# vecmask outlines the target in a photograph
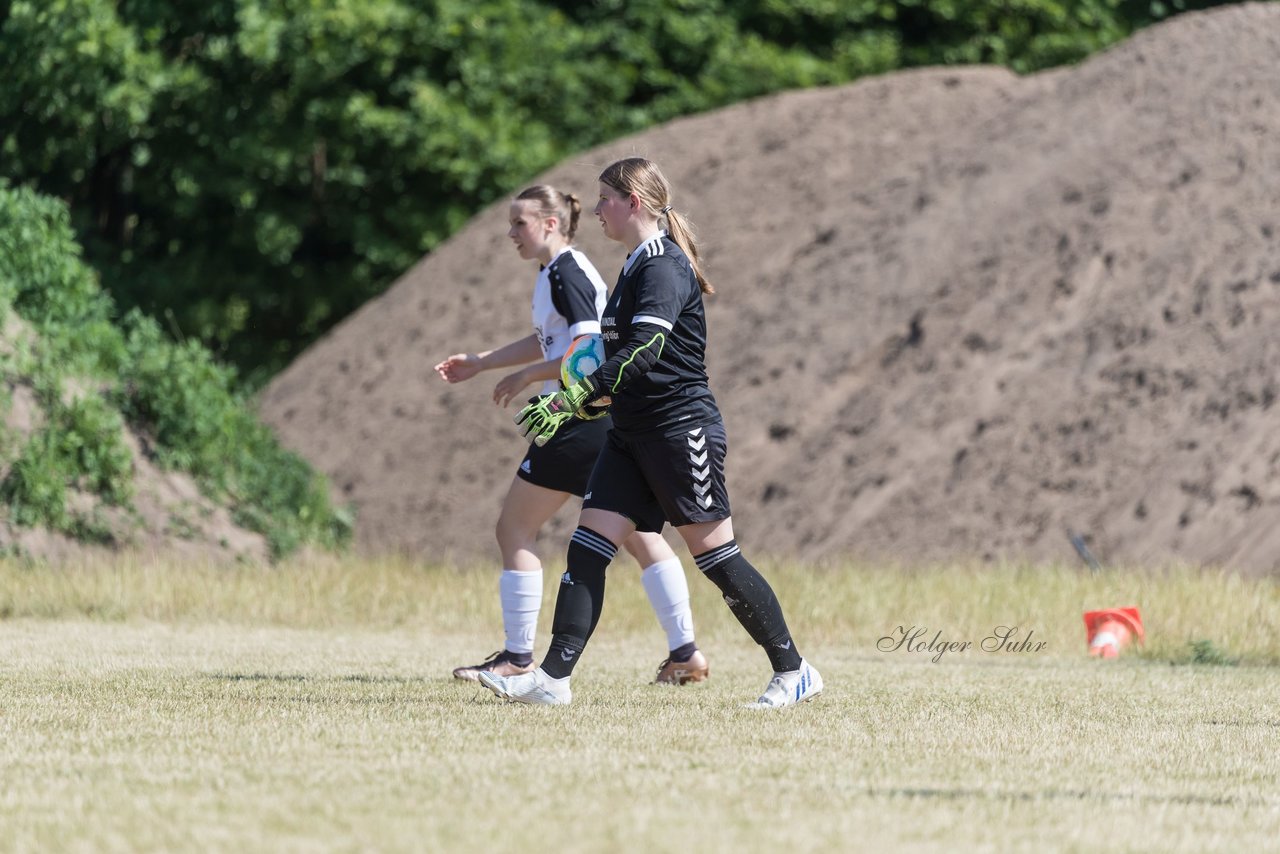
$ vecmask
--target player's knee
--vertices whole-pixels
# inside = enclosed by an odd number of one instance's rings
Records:
[[[643,565],[647,565],[645,561],[648,555],[647,550],[644,543],[634,536],[624,540],[622,546],[625,551]]]
[[[500,547],[504,552],[517,549],[531,549],[536,539],[537,529],[530,530],[526,526],[501,516],[495,527],[495,536]]]
[[[623,541],[623,547],[637,562],[642,569],[659,562],[675,557],[675,553],[667,543],[660,535],[635,533]]]

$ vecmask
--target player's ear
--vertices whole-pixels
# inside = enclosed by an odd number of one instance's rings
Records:
[[[633,211],[637,211],[642,207],[642,203],[637,193],[633,192],[629,194],[629,208]]]

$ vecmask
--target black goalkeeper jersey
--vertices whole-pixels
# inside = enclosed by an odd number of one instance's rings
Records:
[[[612,396],[611,412],[615,430],[631,436],[666,435],[720,421],[720,414],[709,386],[705,368],[706,326],[702,294],[688,258],[671,238],[662,233],[640,245],[627,260],[603,313],[601,324],[607,359],[613,357],[631,341],[642,324],[650,332],[660,329],[665,336],[658,359],[649,371],[624,383]]]

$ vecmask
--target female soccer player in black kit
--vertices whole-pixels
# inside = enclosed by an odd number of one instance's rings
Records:
[[[493,391],[494,402],[504,406],[532,382],[541,381],[544,395],[559,389],[560,360],[576,336],[600,332],[599,315],[606,302],[607,287],[588,258],[573,246],[581,208],[578,198],[543,184],[522,190],[511,203],[508,235],[521,257],[539,265],[532,303],[534,333],[500,348],[477,354],[455,353],[434,367],[447,383],[463,382],[486,370],[528,364],[500,380]],[[506,640],[505,647],[482,663],[453,669],[455,678],[474,681],[482,671],[505,677],[532,671],[534,637],[542,596],[542,564],[534,548],[540,529],[572,495],[583,496],[590,473],[611,425],[607,417],[594,420],[572,419],[551,441],[531,445],[506,495],[496,530],[503,563],[499,589]],[[623,544],[641,565],[643,587],[668,637],[669,656],[659,667],[655,682],[678,685],[705,680],[710,668],[694,639],[688,591],[682,564],[661,535],[638,532]]]
[[[714,292],[700,267],[696,243],[688,222],[672,208],[669,183],[655,164],[643,158],[627,158],[610,165],[601,173],[596,213],[606,236],[631,249],[601,320],[607,360],[594,374],[559,392],[538,398],[515,417],[536,444],[548,441],[579,409],[603,398],[611,398],[612,427],[589,480],[579,524],[568,549],[568,568],[560,584],[548,653],[538,669],[510,677],[481,672],[478,680],[501,698],[531,704],[560,705],[570,703],[569,677],[594,629],[602,609],[606,569],[621,543],[636,530],[658,532],[669,521],[680,533],[703,574],[716,584],[734,615],[769,657],[774,674],[753,708],[781,708],[809,700],[824,689],[820,674],[799,655],[771,586],[740,552],[734,536],[724,473],[727,444],[723,422],[709,387],[704,362],[706,339],[703,293]]]

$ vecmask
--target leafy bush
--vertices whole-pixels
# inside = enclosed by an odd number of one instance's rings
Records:
[[[92,269],[83,262],[79,245],[73,239],[66,204],[23,188],[10,190],[0,181],[0,315],[12,309],[42,334],[42,363],[71,374],[106,375],[117,369],[122,355],[122,337],[111,321],[112,299],[103,292]]]
[[[18,524],[44,524],[70,533],[101,538],[101,526],[69,514],[65,495],[71,486],[98,494],[108,504],[127,504],[132,490],[132,459],[120,433],[126,420],[149,439],[159,465],[190,473],[210,497],[228,502],[238,523],[265,535],[275,556],[285,555],[307,541],[334,548],[350,538],[351,519],[330,506],[326,483],[297,456],[283,449],[235,391],[235,370],[222,366],[196,341],[173,343],[152,320],[135,311],[126,316],[122,328],[112,322],[113,305],[83,261],[72,234],[66,205],[24,189],[12,190],[0,185],[0,315],[12,309],[34,332],[30,342],[8,342],[11,353],[2,361],[9,380],[31,383],[47,419],[16,454],[0,493]],[[93,390],[74,397],[64,391],[70,379]]]
[[[229,499],[237,524],[266,534],[274,555],[286,554],[309,540],[333,548],[347,541],[351,531],[351,518],[330,508],[325,481],[298,456],[282,448],[269,430],[252,415],[234,390],[234,370],[216,363],[208,351],[195,341],[173,344],[153,320],[134,310],[125,319],[126,343],[117,402],[131,422],[143,426],[156,443],[159,463],[191,473],[213,496]]]
[[[98,396],[87,396],[63,403],[56,397],[46,399],[47,422],[33,434],[12,465],[9,475],[0,484],[0,496],[9,504],[13,520],[20,524],[29,525],[43,524],[70,533],[75,533],[78,521],[66,508],[66,492],[69,485],[98,494],[109,504],[126,503],[132,494],[132,458],[121,437],[123,424],[120,415]]]

